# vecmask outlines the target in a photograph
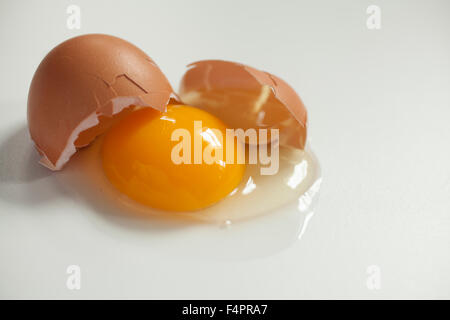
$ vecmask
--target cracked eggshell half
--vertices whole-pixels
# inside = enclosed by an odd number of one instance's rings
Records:
[[[204,60],[190,64],[180,83],[179,97],[183,102],[203,109],[222,119],[226,124],[235,129],[262,128],[279,128],[279,144],[300,149],[304,149],[307,135],[307,114],[306,109],[301,99],[292,87],[275,75],[238,63],[220,60]]]
[[[28,124],[31,137],[42,157],[40,162],[52,170],[60,170],[78,148],[87,145],[98,135],[104,132],[112,123],[115,116],[130,111],[130,106],[147,106],[163,111],[171,98],[176,99],[171,86],[165,76],[151,58],[133,44],[113,36],[98,34],[89,34],[67,40],[50,51],[40,64],[33,77],[28,96]]]

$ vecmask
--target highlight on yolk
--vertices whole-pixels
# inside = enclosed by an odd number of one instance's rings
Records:
[[[225,161],[226,147],[227,143],[233,143],[235,156],[241,146],[234,137],[226,137],[226,125],[217,118],[206,112],[193,107],[182,105],[169,105],[166,112],[160,112],[152,108],[142,108],[133,112],[110,129],[104,139],[102,149],[102,158],[103,168],[107,177],[114,186],[120,191],[136,201],[154,208],[172,211],[193,211],[212,205],[230,194],[239,185],[245,170],[245,165],[234,162],[230,164]],[[180,144],[181,138],[172,142],[172,133],[177,129],[185,129],[190,135],[190,140],[183,146],[190,146],[190,163],[177,164],[172,159],[173,148]],[[223,161],[215,161],[209,164],[204,161],[200,163],[194,163],[195,148],[194,143],[201,141],[202,153],[207,147],[212,153],[223,152]],[[214,130],[219,130],[222,134],[223,142],[214,135]],[[201,121],[202,126],[198,127],[194,126],[194,121]],[[188,150],[182,149],[180,153],[183,157]]]

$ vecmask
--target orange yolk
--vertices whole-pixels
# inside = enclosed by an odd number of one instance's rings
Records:
[[[228,142],[234,146],[234,157],[236,161],[237,149],[242,147],[234,137],[227,138],[225,124],[217,118],[206,112],[193,107],[182,105],[170,105],[164,113],[151,108],[143,108],[133,112],[110,129],[104,139],[102,150],[102,164],[107,177],[117,189],[132,199],[154,208],[173,211],[192,211],[212,205],[225,197],[237,187],[243,176],[246,165],[226,160],[226,150]],[[212,163],[204,157],[205,153],[214,156]],[[194,121],[201,121],[201,125],[194,126]],[[218,160],[217,155],[222,155],[222,160]],[[202,163],[197,163],[200,155]]]

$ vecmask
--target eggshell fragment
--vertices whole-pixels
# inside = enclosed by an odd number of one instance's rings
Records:
[[[188,65],[189,69],[185,73],[180,84],[179,96],[183,102],[203,109],[220,118],[231,127],[244,129],[253,128],[279,128],[279,141],[280,145],[290,146],[295,148],[304,149],[307,135],[307,114],[305,106],[296,92],[284,81],[275,75],[238,63],[220,60],[203,60]]]
[[[112,122],[114,117],[132,105],[147,106],[163,111],[171,98],[177,98],[165,76],[151,58],[138,48],[127,41],[112,36],[97,34],[89,34],[69,39],[51,50],[40,64],[33,78],[28,95],[28,124],[31,137],[42,157],[40,162],[52,170],[60,170],[78,148],[88,144],[99,134],[105,131]]]

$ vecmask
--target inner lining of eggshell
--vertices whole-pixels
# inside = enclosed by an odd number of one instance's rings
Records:
[[[241,128],[244,130],[251,128],[275,128],[280,130],[280,137],[283,138],[283,131],[295,121],[290,113],[280,101],[276,98],[272,88],[266,84],[258,87],[248,89],[236,88],[219,89],[215,88],[207,88],[184,92],[179,95],[184,103],[194,106],[207,111],[222,120],[231,128]],[[268,140],[258,139],[258,144],[270,142],[270,130],[268,130]]]
[[[77,127],[73,131],[66,143],[66,147],[63,151],[55,165],[46,157],[44,152],[40,151],[42,157],[39,162],[45,166],[52,170],[59,170],[70,158],[77,150],[77,148],[83,147],[89,144],[99,135],[103,133],[117,120],[119,120],[129,112],[131,112],[137,105],[145,107],[152,107],[145,104],[140,97],[116,97],[81,121]]]
[[[97,116],[98,123],[95,125],[80,132],[74,143],[75,147],[80,148],[89,145],[96,137],[105,132],[113,125],[125,117],[132,112],[143,107],[152,107],[147,105],[137,97],[119,97],[112,100],[109,105],[110,105],[108,112],[99,113]],[[179,104],[179,98],[173,95],[167,104]],[[139,103],[134,104],[130,101],[139,101]]]
[[[78,137],[74,143],[77,148],[83,147],[89,145],[93,138],[94,137],[98,136],[108,130],[111,126],[119,121],[136,109],[136,106],[132,105],[126,107],[118,113],[111,116],[99,115],[98,118],[98,124],[83,131],[78,135]]]

